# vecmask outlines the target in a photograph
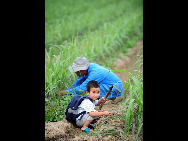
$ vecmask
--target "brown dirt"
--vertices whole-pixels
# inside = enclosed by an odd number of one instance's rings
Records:
[[[101,135],[97,135],[89,137],[86,133],[82,132],[80,129],[75,127],[71,124],[65,120],[66,119],[57,122],[53,122],[45,123],[45,140],[48,141],[56,140],[59,141],[75,141],[79,140],[81,141],[85,140],[90,141],[117,140],[126,140],[124,141],[134,140],[136,136],[136,131],[135,129],[135,133],[132,138],[132,133],[130,130],[130,136],[126,135],[124,139],[123,138],[123,133],[124,127],[119,118],[115,119],[110,119],[110,117],[103,116],[95,125],[100,125],[103,121],[107,121],[106,124],[102,125],[98,130],[96,128],[92,133],[96,133],[103,130],[110,129],[114,129],[116,133],[117,131],[121,137],[119,137],[114,134],[102,136]],[[134,64],[138,59],[137,53],[141,47],[140,54],[140,56],[143,52],[142,53],[143,47],[142,48],[143,43],[143,40],[140,41],[138,41],[137,45],[133,48],[130,50],[130,54],[121,58],[116,59],[115,58],[114,63],[116,66],[115,70],[126,70],[124,71],[114,71],[114,72],[123,82],[131,75],[127,72],[129,71],[134,74],[134,70],[138,65],[139,64],[134,65]],[[122,101],[122,97],[118,97],[115,101],[103,106],[101,110],[102,111],[109,111],[114,115],[121,117],[122,115],[122,110],[123,106]],[[138,139],[139,140],[143,140],[141,136],[139,134]],[[109,125],[107,124],[119,126],[118,127],[112,126],[106,126]],[[127,114],[124,112],[123,117]],[[140,70],[142,70],[142,66],[141,65]],[[126,99],[128,96],[127,94]],[[95,108],[98,109],[98,107]]]
[[[121,58],[116,59],[114,62],[114,63],[116,66],[115,70],[126,70],[124,71],[114,71],[114,72],[122,81],[123,82],[127,79],[127,75],[128,77],[132,76],[128,73],[130,72],[134,74],[134,69],[137,68],[139,63],[135,64],[135,67],[134,64],[138,59],[139,56],[137,56],[138,50],[140,53],[140,56],[143,52],[142,53],[143,49],[143,46],[141,49],[141,47],[143,44],[143,40],[139,41],[138,41],[137,45],[133,48],[131,48],[129,55],[130,56],[124,56]],[[141,65],[140,70],[142,70],[143,69]],[[139,50],[140,48],[140,51]]]

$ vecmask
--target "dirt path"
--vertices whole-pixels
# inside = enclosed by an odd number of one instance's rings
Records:
[[[76,128],[69,123],[64,119],[64,120],[56,122],[53,122],[45,123],[45,140],[48,141],[54,140],[61,141],[68,141],[66,140],[75,141],[81,141],[85,140],[90,141],[95,141],[100,140],[98,141],[107,140],[114,140],[118,141],[119,140],[123,140],[119,137],[114,135],[107,135],[103,137],[100,136],[102,135],[88,137],[86,133],[82,132],[79,128]],[[123,137],[123,132],[122,132],[124,127],[121,125],[121,121],[119,117],[117,116],[122,117],[122,111],[121,111],[123,107],[122,101],[122,97],[116,99],[116,101],[111,103],[107,105],[104,105],[101,111],[109,111],[113,113],[116,117],[115,119],[111,119],[110,117],[106,118],[104,115],[96,124],[99,126],[102,122],[106,121],[98,130],[94,129],[93,133],[96,133],[103,130],[109,129],[113,129],[117,132],[118,132],[121,137]],[[123,58],[119,58],[113,61],[116,66],[115,70],[126,70],[124,71],[115,71],[114,73],[124,82],[130,74],[127,72],[129,71],[134,73],[134,68],[138,66],[138,64],[134,66],[134,64],[137,60],[138,58],[137,54],[140,48],[141,48],[141,53],[143,53],[142,50],[141,46],[143,45],[143,41],[144,40],[138,41],[137,45],[133,48],[132,48],[130,52],[130,56],[126,56]],[[131,140],[132,134],[132,133],[128,136],[126,136],[124,140],[128,141]],[[132,139],[134,140],[137,131],[135,131],[135,133]],[[117,125],[115,126],[110,126],[112,125]],[[139,68],[142,69],[142,66]],[[126,99],[128,96],[127,94]],[[138,137],[138,138],[142,139],[139,137]],[[125,112],[124,115],[125,117]]]
[[[144,49],[142,48],[140,49],[140,47],[143,45],[143,40],[139,41],[138,41],[137,45],[133,48],[132,48],[130,52],[130,56],[124,56],[124,58],[119,58],[114,61],[114,64],[116,64],[116,66],[115,70],[126,70],[124,71],[118,71],[120,72],[116,71],[114,72],[122,81],[123,83],[126,79],[128,75],[129,78],[130,74],[127,72],[131,72],[134,73],[134,69],[137,68],[138,64],[136,64],[133,68],[134,63],[137,61],[138,57],[139,56],[136,56],[138,52],[138,50],[140,53],[144,53],[142,52],[141,52]],[[142,69],[142,67],[139,68]],[[141,50],[139,51],[139,49]]]

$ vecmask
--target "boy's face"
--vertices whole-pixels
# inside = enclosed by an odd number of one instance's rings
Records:
[[[100,88],[99,87],[97,88],[91,87],[90,90],[90,92],[86,91],[87,94],[89,98],[93,100],[97,100],[99,98],[100,94]]]

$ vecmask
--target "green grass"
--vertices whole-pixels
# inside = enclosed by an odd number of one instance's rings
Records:
[[[72,85],[72,84],[77,78],[76,74],[69,71],[68,68],[77,57],[80,56],[86,57],[91,62],[98,63],[100,62],[109,69],[113,69],[113,58],[117,58],[120,54],[115,53],[118,51],[122,53],[127,53],[129,48],[135,46],[138,40],[143,39],[143,10],[142,1],[138,0],[94,0],[96,1],[88,0],[70,1],[62,0],[45,0],[45,78],[45,122],[59,121],[65,118],[64,112],[66,108],[72,97],[73,96],[63,96],[63,99],[60,99],[60,96],[54,94],[61,90],[65,90]],[[126,112],[126,117],[121,117],[123,125],[125,126],[124,135],[126,135],[129,128],[140,129],[140,132],[143,132],[142,124],[143,114],[142,116],[143,106],[143,96],[142,89],[143,91],[142,76],[142,72],[137,71],[139,76],[130,76],[124,84],[125,89],[123,102],[124,106],[128,104],[128,108],[123,110],[122,113]],[[130,92],[130,99],[125,101],[125,97],[128,92]],[[142,64],[142,57],[136,62]],[[131,124],[133,119],[136,119],[136,123]],[[85,93],[81,94],[85,96]],[[50,95],[52,99],[49,99]]]
[[[133,129],[132,134],[134,133],[135,127],[136,126],[138,131],[135,140],[136,140],[141,131],[143,137],[143,72],[138,69],[143,65],[143,55],[138,55],[140,53],[140,49],[138,53],[137,53],[138,58],[133,67],[137,64],[139,66],[133,71],[137,72],[136,75],[133,75],[130,71],[131,77],[127,78],[127,81],[125,81],[124,86],[123,100],[124,102],[123,107],[121,120],[124,122],[124,138],[127,133],[128,130],[128,136],[129,134],[129,129],[131,128]],[[129,98],[125,100],[126,94],[129,93]],[[124,118],[123,114],[125,111],[126,115]],[[125,105],[129,105],[128,106],[125,110]],[[136,121],[134,122],[133,123],[133,118]],[[142,48],[141,46],[140,48]]]
[[[129,99],[128,99],[125,101],[123,106],[128,105],[127,109],[126,110],[122,110],[122,121],[124,121],[124,127],[127,127],[125,128],[124,129],[124,138],[128,130],[128,135],[129,133],[129,129],[136,125],[140,130],[141,128],[143,133],[143,127],[142,129],[143,121],[143,78],[141,77],[142,73],[141,71],[140,74],[137,76],[132,75],[124,84],[126,86],[128,86],[126,90],[124,91],[128,92],[129,90],[130,95]],[[126,117],[123,116],[124,111],[126,113]],[[133,118],[134,118],[136,122],[134,124],[133,122]],[[125,92],[124,94],[126,94]],[[139,135],[139,132],[138,133]]]
[[[120,0],[94,0],[96,1],[88,0],[71,1],[59,0],[54,1],[52,0],[45,0],[45,45],[47,49],[50,47],[50,44],[57,45],[61,45],[66,40],[68,41],[72,39],[72,37],[77,36],[77,35],[82,36],[86,35],[91,32],[95,31],[101,28],[104,28],[104,25],[113,22],[126,16],[127,17],[123,20],[128,24],[122,23],[126,25],[124,25],[122,30],[134,28],[134,23],[127,21],[132,17],[135,19],[134,13],[141,8],[142,1],[136,0],[132,1]],[[139,32],[140,28],[138,26],[133,33],[131,30],[128,34],[134,34],[134,32]],[[135,23],[140,25],[141,27],[143,23]],[[141,10],[139,14],[143,14]],[[129,27],[125,27],[130,23]],[[114,24],[115,27],[119,25]]]
[[[137,37],[142,35],[142,22],[143,18],[142,13],[142,6],[141,6],[131,12],[132,13],[128,12],[113,21],[104,23],[99,29],[88,33],[83,36],[75,36],[71,38],[73,39],[69,41],[65,41],[60,45],[56,44],[51,46],[50,48],[46,48],[45,53],[46,60],[45,75],[46,75],[45,80],[45,91],[46,95],[54,93],[59,89],[65,89],[70,86],[72,82],[78,78],[74,74],[69,72],[68,67],[78,56],[83,56],[87,58],[91,62],[98,62],[100,61],[105,62],[106,59],[105,56],[111,57],[115,54],[116,50],[120,50],[127,53],[128,48],[133,47],[136,43],[139,38]],[[132,8],[127,7],[126,11],[131,11]],[[53,56],[57,58],[55,62],[52,61]],[[51,29],[46,27],[46,31]],[[44,40],[48,42],[48,37]],[[44,34],[47,35],[47,33]],[[133,6],[134,8],[134,3]],[[105,63],[108,64],[110,63]]]

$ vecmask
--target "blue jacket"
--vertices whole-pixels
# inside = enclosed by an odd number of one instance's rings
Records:
[[[66,93],[76,95],[74,94],[78,95],[80,93],[87,91],[87,87],[86,86],[89,81],[93,80],[97,81],[100,85],[100,98],[104,97],[109,89],[111,85],[116,85],[121,91],[120,93],[114,86],[111,92],[108,97],[109,98],[113,98],[121,96],[123,93],[123,86],[122,82],[118,77],[118,76],[114,74],[114,73],[107,69],[97,64],[93,63],[89,63],[88,71],[88,75],[85,75],[81,77],[77,77],[79,78],[77,79],[75,84],[75,81],[72,86],[73,88],[73,90],[70,86],[66,92]]]

